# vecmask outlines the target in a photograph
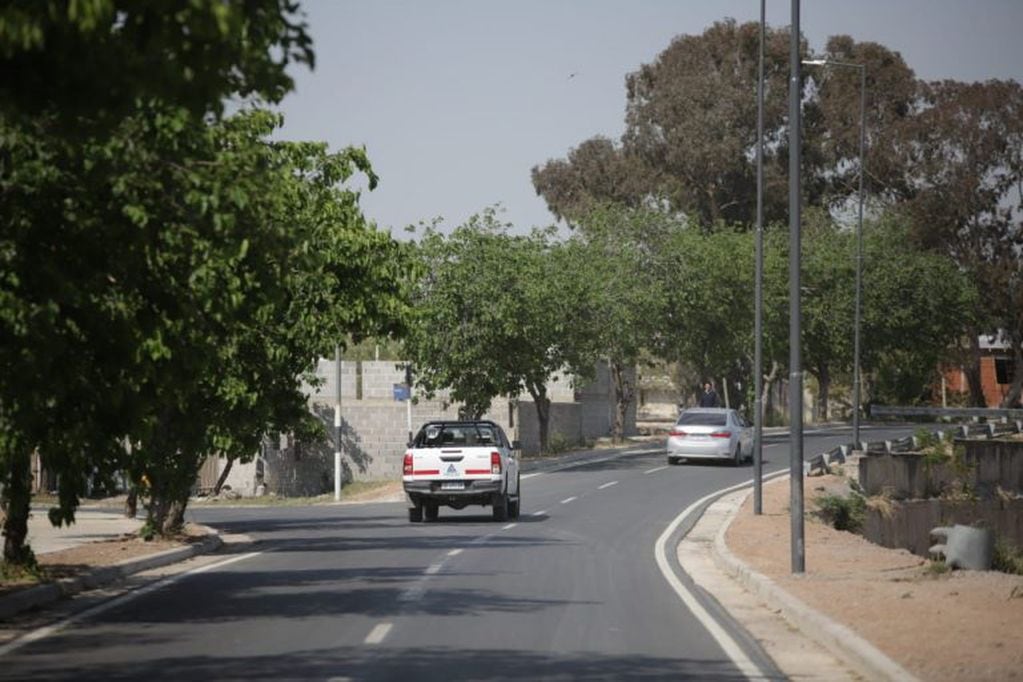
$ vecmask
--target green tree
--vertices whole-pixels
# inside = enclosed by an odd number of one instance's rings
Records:
[[[4,513],[4,560],[32,562],[25,540],[29,497],[29,458],[33,451],[45,452],[60,469],[61,505],[50,517],[56,522],[71,518],[85,472],[119,462],[123,449],[120,438],[142,424],[147,407],[139,396],[154,361],[167,353],[162,336],[166,316],[174,317],[174,301],[152,310],[136,285],[139,273],[154,264],[145,260],[148,234],[136,228],[148,218],[126,199],[117,172],[106,174],[112,165],[128,166],[136,151],[119,143],[130,138],[139,100],[184,106],[195,118],[220,112],[225,96],[252,94],[274,102],[291,87],[284,68],[291,62],[313,63],[309,39],[291,1],[177,3],[49,0],[37,3],[7,3],[0,11],[0,356],[0,506]],[[158,126],[182,125],[181,116],[159,114]],[[188,240],[188,232],[166,238]]]
[[[565,313],[568,317],[561,343],[572,350],[569,356],[575,358],[573,368],[578,377],[591,376],[597,362],[606,362],[616,403],[612,422],[612,436],[615,441],[623,440],[626,415],[636,396],[635,368],[649,353],[659,325],[658,316],[663,307],[663,289],[658,285],[657,272],[658,254],[649,248],[671,224],[671,219],[663,214],[611,205],[604,205],[593,209],[579,220],[579,232],[570,239],[555,254],[556,269],[563,283],[557,294],[568,304]]]
[[[463,403],[466,416],[477,417],[486,411],[495,396],[528,393],[536,405],[541,448],[547,450],[550,401],[545,387],[552,376],[571,362],[562,342],[566,329],[565,301],[559,294],[559,278],[549,253],[555,248],[550,233],[538,230],[525,237],[508,234],[509,225],[500,223],[496,210],[488,207],[446,236],[431,226],[420,239],[421,270],[425,273],[414,298],[415,322],[405,340],[406,355],[416,366],[416,383],[430,395],[443,388],[450,388],[452,400]]]
[[[132,113],[136,99],[158,99],[183,105],[196,114],[222,111],[222,100],[229,96],[254,96],[277,103],[294,85],[285,69],[293,63],[313,65],[312,43],[295,0],[194,0],[185,4],[174,0],[41,0],[6,3],[0,10],[0,109],[26,118],[56,114],[51,123],[65,133],[97,124],[115,124],[121,116]]]

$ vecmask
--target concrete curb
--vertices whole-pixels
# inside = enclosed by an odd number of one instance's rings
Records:
[[[723,503],[730,508],[714,539],[712,556],[719,568],[773,608],[777,610],[806,636],[848,663],[868,679],[904,682],[920,682],[916,678],[881,651],[847,627],[836,622],[820,612],[813,609],[781,588],[769,578],[755,571],[731,552],[725,543],[725,534],[745,501],[753,492],[752,488],[725,495],[713,504]],[[788,480],[788,475],[772,480],[772,482]]]
[[[19,613],[48,604],[69,596],[108,585],[140,572],[180,562],[201,554],[209,553],[219,548],[222,544],[222,539],[215,529],[205,526],[199,526],[207,532],[206,536],[201,542],[140,557],[126,560],[109,566],[98,567],[81,575],[62,579],[15,592],[0,598],[0,620],[5,620]]]

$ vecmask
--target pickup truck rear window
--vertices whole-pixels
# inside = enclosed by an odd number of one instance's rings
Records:
[[[451,446],[464,447],[485,446],[490,445],[505,446],[502,436],[499,431],[488,425],[482,424],[468,424],[464,425],[427,425],[417,436],[414,447],[446,447]]]

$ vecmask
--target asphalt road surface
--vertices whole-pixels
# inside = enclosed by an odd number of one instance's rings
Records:
[[[654,545],[685,508],[711,493],[750,480],[753,468],[701,463],[668,467],[663,450],[650,446],[602,461],[522,477],[522,517],[512,523],[493,523],[489,508],[443,509],[437,523],[409,524],[403,503],[328,506],[218,509],[196,508],[191,518],[229,533],[245,533],[258,541],[148,584],[135,583],[118,594],[91,598],[68,621],[69,609],[0,650],[0,679],[95,680],[462,680],[517,680],[778,679],[780,675],[756,644],[687,579],[673,558],[677,538],[696,519],[683,519],[667,544],[668,567],[657,562]],[[808,457],[851,439],[847,428],[805,432],[804,451]],[[788,469],[788,439],[765,439],[765,474]],[[665,574],[666,570],[705,606],[703,616],[689,610]],[[878,440],[909,434],[911,427],[864,428],[863,438]]]

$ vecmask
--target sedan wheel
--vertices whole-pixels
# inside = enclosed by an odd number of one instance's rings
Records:
[[[740,467],[743,463],[741,443],[737,444],[732,462],[733,466]]]

